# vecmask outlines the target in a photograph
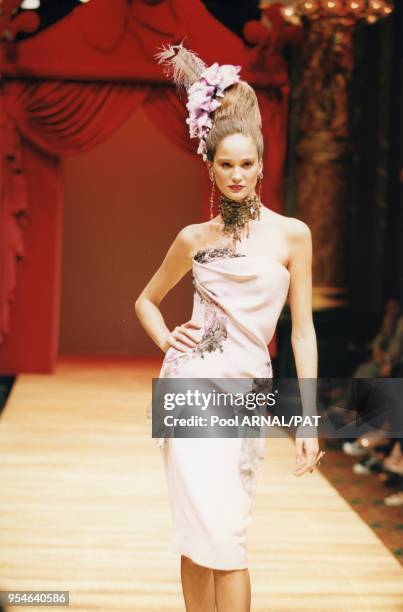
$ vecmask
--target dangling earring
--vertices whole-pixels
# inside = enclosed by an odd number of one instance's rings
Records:
[[[258,191],[259,199],[261,199],[262,182],[263,176],[263,172],[261,171],[258,176],[259,184]]]
[[[212,219],[214,215],[214,210],[213,212],[214,206],[214,200],[215,188],[215,184],[214,175],[209,173],[210,179],[212,182],[212,186],[210,198],[210,219]]]

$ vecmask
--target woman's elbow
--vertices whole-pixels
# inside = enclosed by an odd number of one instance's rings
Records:
[[[314,325],[312,324],[291,331],[291,341],[294,342],[312,340],[316,340],[316,334]]]
[[[150,305],[157,306],[158,308],[158,303],[142,294],[140,294],[136,300],[135,303],[135,311],[138,316],[143,312],[145,304],[146,305]]]
[[[141,295],[137,297],[137,298],[135,301],[134,308],[136,315],[139,316],[142,306],[144,302],[144,297]]]

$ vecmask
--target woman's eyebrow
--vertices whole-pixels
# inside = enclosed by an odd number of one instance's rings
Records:
[[[230,158],[219,158],[218,160],[219,162],[228,161],[234,161]],[[249,157],[248,157],[241,160],[242,162],[247,161],[253,161],[253,158]]]

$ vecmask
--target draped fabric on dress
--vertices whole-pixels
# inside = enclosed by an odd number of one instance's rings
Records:
[[[194,300],[191,320],[200,325],[196,346],[183,353],[172,347],[167,351],[159,377],[240,379],[272,378],[271,361],[267,346],[274,333],[277,322],[287,297],[290,277],[288,270],[278,262],[263,256],[251,256],[233,253],[229,247],[207,249],[197,252],[193,261]],[[246,534],[250,519],[258,469],[263,457],[265,438],[184,438],[166,437],[159,439],[167,481],[173,522],[171,549],[191,558],[200,565],[218,569],[239,569],[247,567]]]

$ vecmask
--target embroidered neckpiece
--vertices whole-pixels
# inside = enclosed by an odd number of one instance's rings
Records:
[[[256,194],[239,201],[232,200],[221,194],[219,206],[220,213],[223,220],[223,233],[232,236],[234,244],[238,241],[242,241],[242,232],[246,226],[248,238],[249,234],[249,220],[260,219],[260,215],[262,204],[259,195]]]

